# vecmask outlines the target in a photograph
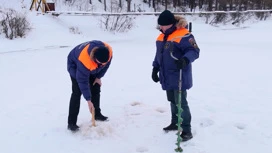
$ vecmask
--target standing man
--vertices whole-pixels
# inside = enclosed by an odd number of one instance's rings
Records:
[[[183,110],[181,114],[183,121],[181,126],[183,129],[181,136],[183,139],[183,141],[187,141],[193,137],[191,131],[191,115],[187,100],[187,90],[192,87],[192,64],[199,56],[200,50],[197,45],[193,35],[185,28],[187,24],[186,20],[182,17],[178,16],[174,16],[170,11],[166,10],[160,14],[158,19],[158,23],[161,33],[158,37],[156,43],[156,49],[157,47],[155,58],[153,64],[152,78],[155,83],[160,81],[163,90],[166,90],[167,99],[170,101],[171,111],[171,124],[163,129],[164,131],[177,130],[178,128],[177,124],[178,118],[176,114],[178,113],[177,106],[178,101],[178,97],[179,71],[182,70],[182,93],[181,106]],[[170,55],[171,51],[178,60],[176,60]]]
[[[95,109],[95,120],[105,121],[109,118],[102,115],[100,107],[100,95],[101,79],[107,71],[111,63],[112,57],[112,51],[111,47],[107,44],[103,42],[96,40],[83,43],[77,46],[69,53],[68,57],[67,66],[70,76],[72,83],[72,92],[70,100],[68,122],[68,130],[75,131],[79,130],[79,126],[77,126],[77,117],[79,113],[81,96],[82,94],[87,101],[90,113],[92,113],[92,110]]]

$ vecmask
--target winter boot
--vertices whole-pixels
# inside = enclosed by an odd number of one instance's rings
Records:
[[[95,114],[95,120],[101,121],[105,121],[108,120],[108,117],[105,116],[100,113],[99,114]]]
[[[72,130],[70,131],[75,132],[79,130],[79,126],[78,126],[75,124],[69,124],[68,126],[68,130]]]
[[[168,131],[173,131],[178,130],[178,126],[176,124],[172,123],[170,125],[162,129],[167,132]]]
[[[182,134],[180,135],[182,139],[182,141],[187,141],[193,138],[193,136],[191,132],[182,132]]]

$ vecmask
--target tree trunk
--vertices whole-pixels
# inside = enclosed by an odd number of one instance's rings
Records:
[[[127,12],[131,12],[131,0],[127,0]]]
[[[195,6],[195,0],[191,0],[189,1],[189,5],[191,12],[192,12]]]
[[[215,0],[215,11],[219,10],[218,9],[218,0]]]
[[[208,3],[208,11],[212,11],[212,8],[213,0],[209,0]]]
[[[177,0],[177,6],[179,6],[180,7],[182,3],[181,4],[181,0]]]
[[[198,6],[199,4],[199,9],[202,9],[203,4],[203,0],[199,0]]]
[[[156,11],[156,3],[155,2],[157,1],[153,0],[152,3],[152,8],[153,6],[155,13]]]
[[[176,8],[177,4],[177,0],[173,0],[173,7]]]
[[[104,10],[107,11],[107,9],[106,0],[104,0]]]
[[[119,0],[119,7],[122,8],[122,0]]]
[[[230,0],[230,11],[234,10],[233,9],[233,2],[234,1]]]

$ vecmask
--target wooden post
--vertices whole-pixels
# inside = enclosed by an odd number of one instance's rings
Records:
[[[46,1],[47,0],[43,0],[43,2],[48,11],[50,11],[50,9]],[[44,10],[45,12],[45,7]]]
[[[31,7],[30,5],[30,10],[34,9],[33,8],[34,6],[36,11],[37,9],[37,0],[32,0]]]
[[[38,6],[36,10],[37,12],[41,6],[42,8],[41,4],[42,0],[41,0],[38,2]]]

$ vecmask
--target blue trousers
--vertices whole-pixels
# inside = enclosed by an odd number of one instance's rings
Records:
[[[187,91],[185,90],[181,92],[181,97],[182,95],[181,102],[181,107],[183,110],[181,114],[183,121],[181,125],[183,132],[191,132],[191,115],[189,106],[187,100]],[[167,95],[167,98],[170,103],[171,109],[171,123],[176,124],[177,124],[178,120],[177,114],[178,112],[177,103],[178,105],[178,90],[168,90],[166,91]]]

